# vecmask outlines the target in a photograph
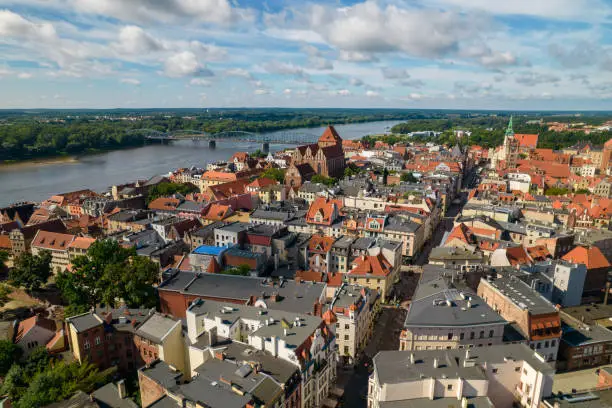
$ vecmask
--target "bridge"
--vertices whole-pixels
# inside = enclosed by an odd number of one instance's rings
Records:
[[[129,132],[130,134],[136,133],[144,135],[145,140],[165,142],[183,140],[204,141],[208,141],[209,147],[214,148],[217,141],[229,141],[238,142],[261,143],[263,151],[268,152],[270,144],[304,145],[303,144],[317,143],[319,136],[310,133],[291,131],[282,131],[262,134],[243,131],[227,131],[215,133],[211,133],[193,130],[180,130],[169,132],[163,132],[152,129],[136,129]]]

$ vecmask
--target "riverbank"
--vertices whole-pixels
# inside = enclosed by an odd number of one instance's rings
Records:
[[[63,164],[78,163],[78,158],[74,156],[54,156],[46,158],[27,159],[21,160],[15,160],[0,162],[0,170],[5,168],[9,168],[13,169],[21,167],[41,166],[59,164]]]

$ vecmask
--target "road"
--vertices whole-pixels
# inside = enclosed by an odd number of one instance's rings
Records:
[[[384,307],[376,322],[371,339],[370,339],[358,364],[349,370],[339,370],[338,379],[338,386],[343,388],[345,392],[342,404],[343,407],[365,408],[367,404],[367,398],[369,371],[371,360],[380,350],[399,350],[399,338],[407,312],[408,306],[418,284],[420,274],[402,273],[400,280],[395,287],[402,306],[398,308]],[[423,265],[427,263],[430,252],[435,247],[439,246],[446,231],[450,231],[453,227],[454,219],[460,212],[467,199],[468,189],[475,186],[477,179],[473,171],[464,178],[466,188],[459,193],[460,203],[451,205],[431,238],[424,246],[414,261],[415,265]]]

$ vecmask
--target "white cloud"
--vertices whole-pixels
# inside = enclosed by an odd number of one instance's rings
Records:
[[[561,79],[555,75],[551,74],[543,73],[530,72],[522,73],[515,77],[515,81],[520,84],[530,87],[536,86],[542,84],[552,84],[560,82]]]
[[[290,95],[292,93],[292,89],[288,88],[287,88],[283,90],[283,94],[288,95]]]
[[[57,33],[53,25],[47,22],[43,23],[35,23],[24,18],[20,15],[8,10],[0,10],[0,37],[10,37],[38,41],[52,41],[57,39]]]
[[[182,51],[171,56],[164,62],[164,71],[165,75],[170,77],[201,76],[213,76],[214,74],[207,68],[200,63],[194,53],[190,51]]]
[[[366,93],[366,96],[369,97],[379,97],[380,95],[380,93],[376,91],[370,90],[369,89]]]
[[[132,55],[145,54],[152,52],[159,51],[165,48],[161,41],[157,40],[147,33],[141,28],[137,26],[130,25],[122,28],[119,33],[119,41],[113,45],[120,53]]]
[[[232,76],[241,77],[249,79],[253,78],[252,77],[251,73],[246,70],[242,68],[232,68],[225,70],[224,73],[227,76]]]
[[[211,81],[203,79],[204,78],[194,78],[190,80],[190,85],[195,86],[209,87],[212,85]]]
[[[141,83],[138,79],[132,78],[122,78],[120,82],[124,84],[139,86]]]
[[[341,90],[336,90],[334,93],[339,96],[350,96],[351,94],[351,92],[349,90],[345,89],[339,89]]]
[[[23,72],[21,73],[20,73],[16,76],[20,79],[29,79],[33,77],[34,76],[30,73]]]
[[[253,17],[249,11],[233,7],[228,0],[99,0],[69,0],[78,11],[82,12],[112,17],[122,21],[138,21],[143,22],[158,21],[166,23],[194,19],[202,23],[228,24],[242,20],[249,20]]]
[[[380,59],[373,54],[355,51],[351,51],[341,50],[338,58],[343,61],[358,62],[378,62]]]
[[[255,95],[260,95],[258,96],[264,95],[268,95],[272,93],[269,89],[256,89],[254,92]]]

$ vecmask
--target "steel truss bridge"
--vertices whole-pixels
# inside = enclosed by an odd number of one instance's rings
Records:
[[[242,142],[261,143],[262,145],[279,144],[299,145],[314,143],[319,139],[317,135],[301,132],[285,131],[263,134],[241,131],[228,131],[216,133],[210,133],[199,131],[187,130],[183,130],[168,132],[162,132],[151,129],[139,129],[128,132],[133,133],[143,134],[146,140],[165,142],[181,140],[207,141],[211,147],[218,141],[227,141]]]

